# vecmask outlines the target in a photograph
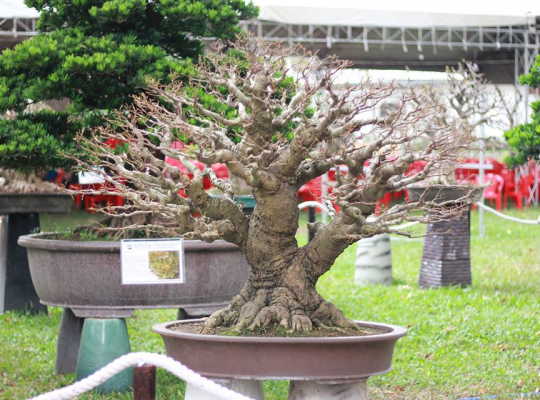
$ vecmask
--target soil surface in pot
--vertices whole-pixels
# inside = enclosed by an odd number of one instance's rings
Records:
[[[341,337],[380,335],[391,331],[390,330],[377,327],[367,326],[361,326],[358,330],[347,328],[348,329],[336,328],[315,328],[311,331],[307,332],[289,332],[286,328],[273,326],[266,328],[258,328],[251,330],[247,329],[239,332],[233,330],[229,327],[217,327],[205,334],[223,336],[276,337]],[[195,322],[193,323],[185,323],[169,326],[168,329],[179,332],[188,333],[199,334],[203,328],[204,322]]]

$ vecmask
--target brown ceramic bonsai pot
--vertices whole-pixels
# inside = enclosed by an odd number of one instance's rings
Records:
[[[226,305],[241,289],[248,277],[249,267],[240,248],[224,241],[217,241],[211,244],[200,241],[185,241],[185,282],[180,284],[121,285],[120,242],[107,242],[103,241],[83,242],[45,239],[47,233],[21,236],[18,243],[27,249],[31,276],[41,303],[52,306],[71,308],[77,317],[117,318],[128,317],[137,309],[154,308],[183,308],[188,311],[198,309],[198,315],[206,315]]]
[[[386,333],[366,336],[342,337],[246,337],[197,334],[174,331],[168,328],[174,325],[196,322],[202,320],[178,321],[159,324],[153,327],[153,331],[161,335],[165,345],[167,355],[181,362],[189,368],[207,377],[215,379],[239,379],[260,380],[264,379],[283,380],[308,380],[332,384],[364,381],[371,376],[387,373],[391,368],[391,363],[394,347],[397,340],[406,334],[406,329],[398,326],[367,322],[356,322],[360,326],[382,328]]]

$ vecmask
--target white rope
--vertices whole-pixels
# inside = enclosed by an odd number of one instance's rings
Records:
[[[414,221],[402,225],[394,226],[391,228],[395,230],[398,229],[400,229],[399,230],[408,228],[412,226],[421,223],[418,221]]]
[[[318,207],[322,209],[326,212],[330,211],[328,207],[321,203],[316,201],[305,201],[307,202],[300,203],[297,207],[301,210],[310,207]],[[393,229],[405,229],[410,227],[419,223],[418,221],[415,221],[401,225],[393,227]]]
[[[318,207],[322,209],[324,211],[328,213],[329,211],[328,207],[325,205],[319,202],[315,201],[305,201],[307,202],[300,203],[298,206],[299,210],[301,210],[310,207]]]
[[[476,202],[476,205],[502,218],[515,222],[532,225],[539,225],[540,223],[540,215],[537,220],[526,220],[508,216],[480,202]]]
[[[31,400],[66,400],[71,399],[98,386],[113,376],[127,368],[138,365],[148,364],[163,368],[181,379],[217,397],[228,400],[253,400],[249,398],[224,387],[204,377],[189,369],[185,366],[169,357],[163,355],[144,352],[132,353],[122,356],[88,377],[69,386],[32,398]]]

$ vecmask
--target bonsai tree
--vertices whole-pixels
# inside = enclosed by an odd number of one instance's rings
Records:
[[[350,245],[360,239],[386,232],[410,236],[412,232],[401,230],[395,225],[405,221],[426,221],[458,216],[465,207],[466,197],[456,202],[427,202],[424,195],[418,201],[395,205],[372,218],[377,202],[386,192],[403,190],[409,185],[436,175],[442,163],[455,160],[467,147],[469,136],[440,119],[444,109],[424,91],[411,90],[402,94],[396,112],[380,118],[373,117],[383,101],[394,93],[395,86],[366,80],[356,84],[339,84],[342,72],[350,63],[332,58],[321,60],[296,46],[286,47],[249,38],[239,38],[230,51],[221,42],[196,66],[196,75],[167,85],[150,84],[149,94],[137,95],[133,105],[115,115],[114,120],[118,128],[102,127],[94,137],[80,138],[90,160],[79,163],[82,168],[100,173],[113,189],[104,189],[98,193],[119,194],[128,200],[125,206],[104,212],[133,218],[131,225],[118,228],[106,227],[102,229],[140,230],[161,235],[178,236],[209,241],[223,239],[241,247],[252,270],[246,285],[226,308],[213,314],[206,322],[204,332],[221,325],[238,330],[272,326],[307,332],[314,327],[355,328],[355,324],[317,293],[315,286],[319,278],[329,271],[337,257]],[[297,191],[303,184],[344,164],[348,173],[336,172],[337,184],[326,204],[336,206],[329,224],[316,223],[310,226],[316,233],[312,242],[300,247],[295,237],[299,219]],[[217,178],[210,166],[215,163],[225,163],[231,174],[243,179],[250,187],[257,204],[251,217],[244,215],[229,182]],[[223,192],[218,197],[210,196],[202,187],[205,175]],[[407,174],[410,164],[424,159],[428,163],[421,173]],[[419,151],[410,144],[426,135],[432,139]],[[102,145],[104,139],[114,139],[120,145],[114,149]],[[187,172],[164,161],[164,156],[180,162]],[[202,105],[207,96],[212,98],[211,107]],[[201,171],[193,162],[202,162],[206,167]],[[438,212],[410,214],[413,210]]]
[[[505,137],[511,149],[511,154],[507,157],[506,162],[512,166],[516,166],[524,164],[530,160],[540,160],[540,101],[531,103],[532,113],[531,117],[532,121],[528,123],[516,126],[505,132]],[[524,75],[520,76],[520,83],[531,88],[540,88],[540,56],[537,56],[529,73]]]
[[[432,85],[424,87],[432,102],[436,102],[445,108],[440,115],[443,124],[461,132],[460,136],[455,140],[463,140],[467,147],[474,139],[474,131],[483,124],[501,128],[511,121],[511,111],[516,105],[504,96],[500,88],[493,86],[475,67],[471,62],[463,61],[454,68],[446,67],[447,81],[445,85],[438,86]],[[432,179],[432,183],[439,183],[444,185],[455,182],[455,168],[458,163],[453,160],[449,160],[441,165],[440,173]]]
[[[75,2],[56,0],[26,0],[26,4],[39,10],[41,15],[38,25],[40,32],[37,36],[3,52],[0,56],[0,116],[6,113],[7,118],[0,120],[0,166],[24,171],[65,166],[70,162],[63,154],[76,151],[73,140],[78,131],[90,132],[89,128],[102,124],[111,111],[131,102],[131,96],[144,91],[147,75],[165,84],[176,74],[184,74],[191,68],[183,59],[199,56],[203,49],[200,37],[231,38],[239,29],[237,21],[255,16],[257,9],[241,0],[210,1],[206,0],[145,1],[137,0],[107,1],[83,0]]]

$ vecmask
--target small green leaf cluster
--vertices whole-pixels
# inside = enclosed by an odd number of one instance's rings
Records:
[[[536,101],[531,104],[532,113],[531,115],[532,121],[528,123],[516,126],[510,130],[505,132],[504,136],[508,143],[512,151],[510,155],[505,160],[508,165],[513,166],[521,165],[531,160],[540,160],[540,101]],[[525,75],[520,76],[520,83],[528,86],[532,88],[540,88],[540,56],[537,56],[533,65],[529,73]]]
[[[71,152],[75,150],[73,144],[72,137],[60,136],[55,135],[48,130],[51,126],[55,126],[61,127],[66,125],[59,121],[51,121],[50,126],[40,121],[42,115],[38,114],[33,118],[28,117],[15,120],[8,120],[0,119],[0,165],[7,165],[22,171],[30,171],[39,169],[44,165],[55,165],[61,167],[68,166],[69,161],[59,155],[63,152]],[[63,131],[59,129],[58,132],[69,132],[69,130]],[[43,118],[44,122],[49,118]]]

